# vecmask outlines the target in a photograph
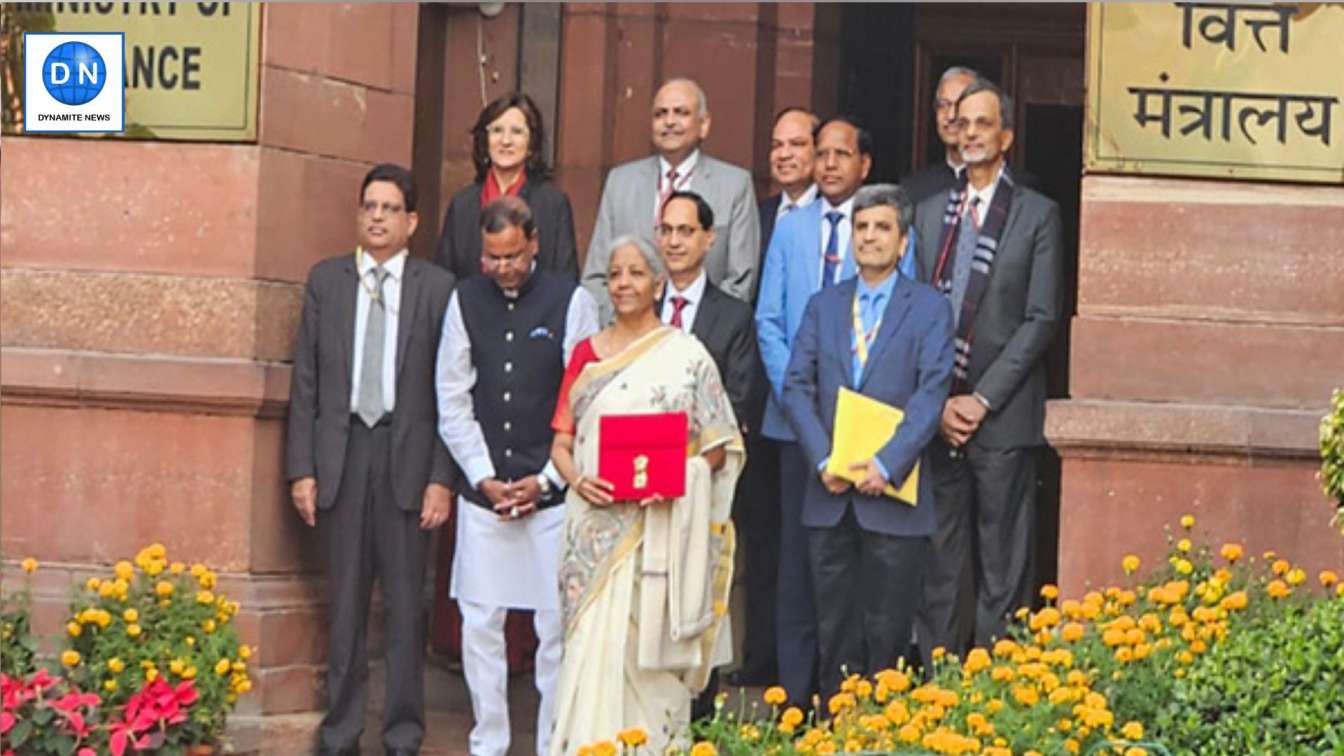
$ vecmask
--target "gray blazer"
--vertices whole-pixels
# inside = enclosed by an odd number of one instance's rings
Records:
[[[358,280],[353,254],[323,260],[313,267],[307,281],[292,371],[286,445],[286,478],[291,481],[313,475],[317,478],[318,509],[330,509],[335,503],[341,481],[351,420],[350,401],[355,317]],[[437,432],[437,404],[435,390],[435,366],[444,315],[454,283],[452,274],[429,262],[410,256],[406,261],[397,334],[396,404],[391,421],[393,494],[400,510],[419,512],[427,483],[453,484],[455,467]]]
[[[974,329],[968,374],[970,388],[985,397],[992,407],[970,444],[996,450],[1045,444],[1043,431],[1046,384],[1044,357],[1062,317],[1063,256],[1060,213],[1057,203],[1017,182],[1012,205],[993,261],[989,286],[979,306]],[[940,192],[922,201],[916,206],[917,258],[919,280],[929,282],[935,266],[948,192]]]
[[[759,266],[760,238],[758,211],[751,176],[745,169],[711,158],[701,151],[690,182],[690,189],[704,197],[714,211],[716,238],[704,261],[709,282],[740,300],[750,303]],[[612,311],[606,288],[610,242],[622,235],[639,235],[654,245],[655,207],[657,196],[659,157],[655,155],[618,165],[610,171],[604,187],[581,281],[598,301],[602,323],[610,320]]]

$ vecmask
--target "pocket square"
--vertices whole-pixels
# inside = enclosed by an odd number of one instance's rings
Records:
[[[544,326],[538,326],[529,333],[529,339],[554,339],[554,334],[551,330]]]

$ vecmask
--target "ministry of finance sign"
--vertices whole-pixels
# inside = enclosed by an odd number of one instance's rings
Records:
[[[1089,3],[1088,112],[1085,165],[1091,171],[1344,183],[1344,4]]]
[[[257,130],[258,77],[261,5],[252,3],[206,2],[45,2],[0,4],[0,43],[5,47],[3,119],[4,134],[22,133],[33,94],[22,83],[20,60],[24,58],[20,41],[25,33],[31,41],[52,33],[68,34],[117,32],[124,35],[124,68],[116,87],[124,87],[125,130],[117,136],[147,139],[229,141],[255,141]]]

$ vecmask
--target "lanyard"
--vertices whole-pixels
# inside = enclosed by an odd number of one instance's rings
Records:
[[[882,324],[881,315],[870,329],[865,334],[860,313],[860,295],[856,292],[853,302],[852,311],[855,342],[853,349],[857,354],[860,366],[866,365],[870,348]]]

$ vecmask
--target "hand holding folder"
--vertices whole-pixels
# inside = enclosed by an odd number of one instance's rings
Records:
[[[831,453],[825,471],[831,475],[856,483],[864,479],[862,470],[851,470],[851,466],[871,460],[893,436],[905,416],[902,410],[845,388],[840,388],[837,402]],[[908,476],[898,487],[889,484],[883,493],[912,506],[916,506],[920,464],[916,462]]]

